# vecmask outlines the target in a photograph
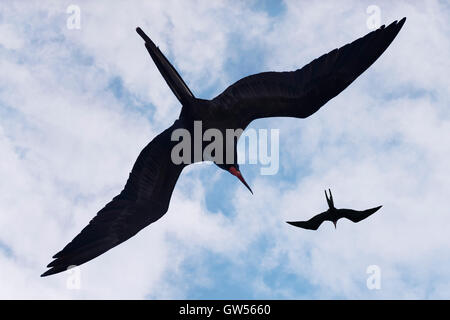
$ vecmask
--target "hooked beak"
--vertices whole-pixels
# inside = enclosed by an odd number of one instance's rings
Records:
[[[337,221],[332,221],[335,227],[336,230],[337,225]]]
[[[254,194],[253,193],[251,189],[243,177],[240,171],[239,171],[234,167],[230,167],[229,172],[233,175],[237,177],[249,190],[252,194]]]

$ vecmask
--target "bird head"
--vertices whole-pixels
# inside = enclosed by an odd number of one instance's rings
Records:
[[[241,173],[239,169],[239,165],[237,163],[235,164],[217,164],[220,168],[225,170],[227,171],[236,177],[247,187],[249,191],[253,194],[253,192],[252,190],[245,180]]]

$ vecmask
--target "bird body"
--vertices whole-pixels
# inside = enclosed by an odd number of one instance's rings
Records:
[[[321,213],[306,221],[287,222],[288,224],[305,229],[313,230],[317,230],[321,224],[325,221],[331,221],[336,228],[338,220],[342,218],[346,218],[356,223],[365,219],[380,209],[383,206],[380,206],[369,209],[363,211],[359,211],[350,209],[339,209],[335,208],[333,198],[330,189],[329,192],[330,196],[329,198],[325,190],[326,197],[329,208],[327,211]]]
[[[153,139],[141,152],[134,165],[123,191],[109,202],[71,242],[52,258],[56,259],[48,265],[49,269],[41,276],[46,276],[67,270],[68,267],[84,263],[107,251],[133,236],[142,229],[160,218],[167,210],[175,184],[184,167],[192,163],[207,160],[203,156],[209,146],[208,141],[202,140],[200,147],[193,144],[189,150],[183,150],[183,162],[175,162],[172,154],[179,142],[172,138],[183,129],[194,137],[197,129],[202,138],[211,128],[225,137],[228,130],[234,130],[237,134],[223,144],[222,149],[214,150],[216,154],[222,151],[224,161],[212,160],[218,167],[233,174],[251,191],[239,169],[236,148],[240,134],[253,120],[270,117],[288,117],[305,118],[313,114],[327,102],[347,87],[372,64],[388,47],[401,29],[406,19],[404,18],[386,27],[382,27],[351,43],[323,55],[298,70],[289,72],[264,72],[246,77],[236,82],[212,100],[196,98],[176,70],[149,37],[139,28],[135,29],[145,42],[145,46],[161,74],[182,106],[179,118],[168,128]],[[202,128],[195,126],[200,123]]]

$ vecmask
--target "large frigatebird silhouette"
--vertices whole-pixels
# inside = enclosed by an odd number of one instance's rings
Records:
[[[327,211],[321,213],[306,221],[286,222],[294,226],[306,229],[317,230],[321,224],[325,221],[332,221],[336,229],[338,219],[346,218],[356,223],[365,219],[380,209],[383,206],[380,206],[369,209],[363,211],[359,211],[350,209],[336,209],[334,205],[333,197],[329,188],[329,198],[325,190],[326,199],[329,207]]]
[[[158,135],[142,150],[135,163],[123,190],[106,205],[75,238],[59,252],[53,256],[54,260],[48,265],[49,269],[41,276],[46,276],[64,271],[71,266],[78,266],[100,255],[130,238],[142,229],[160,218],[167,212],[171,196],[177,180],[187,163],[176,164],[171,158],[171,151],[177,142],[171,139],[172,133],[177,129],[183,128],[192,133],[195,121],[201,121],[203,130],[215,128],[225,135],[225,129],[244,129],[255,119],[270,117],[288,117],[305,118],[315,113],[327,102],[346,88],[371,65],[375,62],[391,43],[402,27],[406,17],[369,33],[353,42],[319,57],[300,69],[290,72],[265,72],[246,77],[236,82],[215,98],[210,100],[196,98],[176,70],[152,41],[140,28],[135,29],[144,40],[147,49],[154,62],[170,88],[182,105],[181,113],[174,124]],[[233,142],[230,150],[235,152],[231,160],[224,163],[215,162],[218,166],[234,175],[251,190],[240,172],[236,152],[237,137]],[[224,155],[228,152],[227,142],[224,147]],[[202,161],[195,158],[192,162]]]

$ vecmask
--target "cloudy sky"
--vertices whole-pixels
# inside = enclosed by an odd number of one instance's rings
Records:
[[[449,99],[450,7],[446,1],[137,1],[29,1],[1,1],[0,13],[0,298],[136,298],[140,299],[189,298],[281,299],[326,298],[450,298],[450,170],[450,124]],[[78,233],[104,204],[120,191],[140,150],[159,132],[173,123],[181,108],[151,60],[135,28],[142,27],[178,69],[197,97],[212,98],[241,77],[263,71],[295,70],[320,55],[368,33],[377,19],[386,24],[406,16],[408,20],[399,35],[379,60],[351,86],[311,117],[303,120],[277,118],[255,121],[249,128],[276,128],[280,136],[280,167],[277,175],[260,175],[261,164],[240,166],[254,192],[253,197],[233,176],[207,163],[191,166],[180,176],[167,214],[133,238],[73,272],[40,279],[51,257]],[[286,225],[285,220],[302,220],[327,209],[323,189],[331,187],[337,207],[368,208],[383,204],[381,211],[357,225],[345,220],[339,221],[337,230],[327,222],[315,233]],[[380,289],[370,290],[367,284],[369,266],[378,270]],[[73,13],[73,5],[80,9],[80,28],[67,28]]]

